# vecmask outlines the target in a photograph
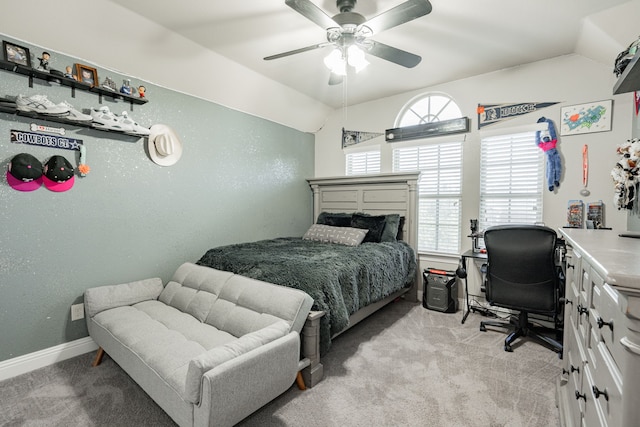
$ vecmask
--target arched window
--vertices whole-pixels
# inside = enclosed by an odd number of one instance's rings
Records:
[[[419,170],[422,172],[419,184],[419,224],[418,249],[422,252],[430,252],[450,254],[458,254],[460,250],[462,186],[462,138],[455,140],[431,137],[400,143],[393,150],[393,172],[403,172]],[[412,99],[400,112],[396,121],[396,127],[406,127],[462,117],[461,109],[449,96],[439,93],[430,93]]]
[[[448,95],[437,93],[430,93],[415,98],[408,103],[401,111],[396,122],[396,127],[403,127],[463,117],[461,111],[457,104]]]

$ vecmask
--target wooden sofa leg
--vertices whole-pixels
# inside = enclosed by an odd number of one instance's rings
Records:
[[[92,367],[94,367],[98,366],[101,362],[104,355],[104,349],[101,347],[99,347],[96,354],[92,364]]]
[[[299,371],[297,374],[296,379],[296,383],[299,389],[303,391],[307,389],[306,388],[303,377],[301,372]]]

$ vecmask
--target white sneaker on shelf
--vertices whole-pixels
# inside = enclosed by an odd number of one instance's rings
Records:
[[[121,122],[121,120],[114,114],[110,111],[108,107],[104,106],[98,109],[92,108],[91,112],[92,122],[92,126],[96,128],[105,129],[123,132],[132,132],[134,128],[129,125]]]
[[[22,95],[18,95],[16,99],[16,105],[18,110],[28,112],[35,112],[40,114],[57,115],[69,114],[69,108],[61,104],[56,105],[52,102],[44,95],[33,95],[29,97],[26,97]]]
[[[64,118],[68,120],[82,122],[92,121],[93,120],[92,116],[83,113],[75,109],[72,105],[65,101],[63,101],[57,105],[67,107],[69,112]]]
[[[126,133],[138,136],[146,136],[150,135],[150,129],[142,126],[137,123],[131,118],[128,115],[127,111],[123,111],[122,115],[119,118],[120,122],[126,125],[131,126],[132,131]]]

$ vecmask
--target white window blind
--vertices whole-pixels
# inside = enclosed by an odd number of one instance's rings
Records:
[[[419,193],[418,251],[425,251],[458,254],[460,246],[462,159],[462,143],[457,141],[452,143],[431,144],[411,147],[397,148],[393,150],[393,172],[403,172],[420,170]]]
[[[510,223],[531,224],[542,222],[542,197],[544,178],[544,155],[535,142],[535,132],[520,133],[481,138],[480,199],[479,228],[484,229],[490,226]]]
[[[380,157],[380,150],[375,151],[368,151],[354,152],[346,154],[346,176],[354,175],[375,174],[380,173],[381,164]]]

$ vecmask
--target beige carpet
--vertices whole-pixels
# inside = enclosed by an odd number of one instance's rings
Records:
[[[426,310],[420,305],[399,301],[383,309],[335,340],[332,348],[324,359],[325,379],[315,387],[302,392],[293,386],[281,396],[240,423],[241,427],[258,426],[411,426],[554,427],[559,425],[558,411],[555,405],[555,382],[561,372],[558,354],[526,339],[514,346],[514,353],[503,352],[504,333],[495,331],[480,332],[477,325],[484,318],[472,313],[463,326],[460,322],[463,313],[447,314]],[[106,357],[100,368],[90,368],[92,354],[88,354],[0,383],[0,426],[172,426],[172,422],[110,358]]]

